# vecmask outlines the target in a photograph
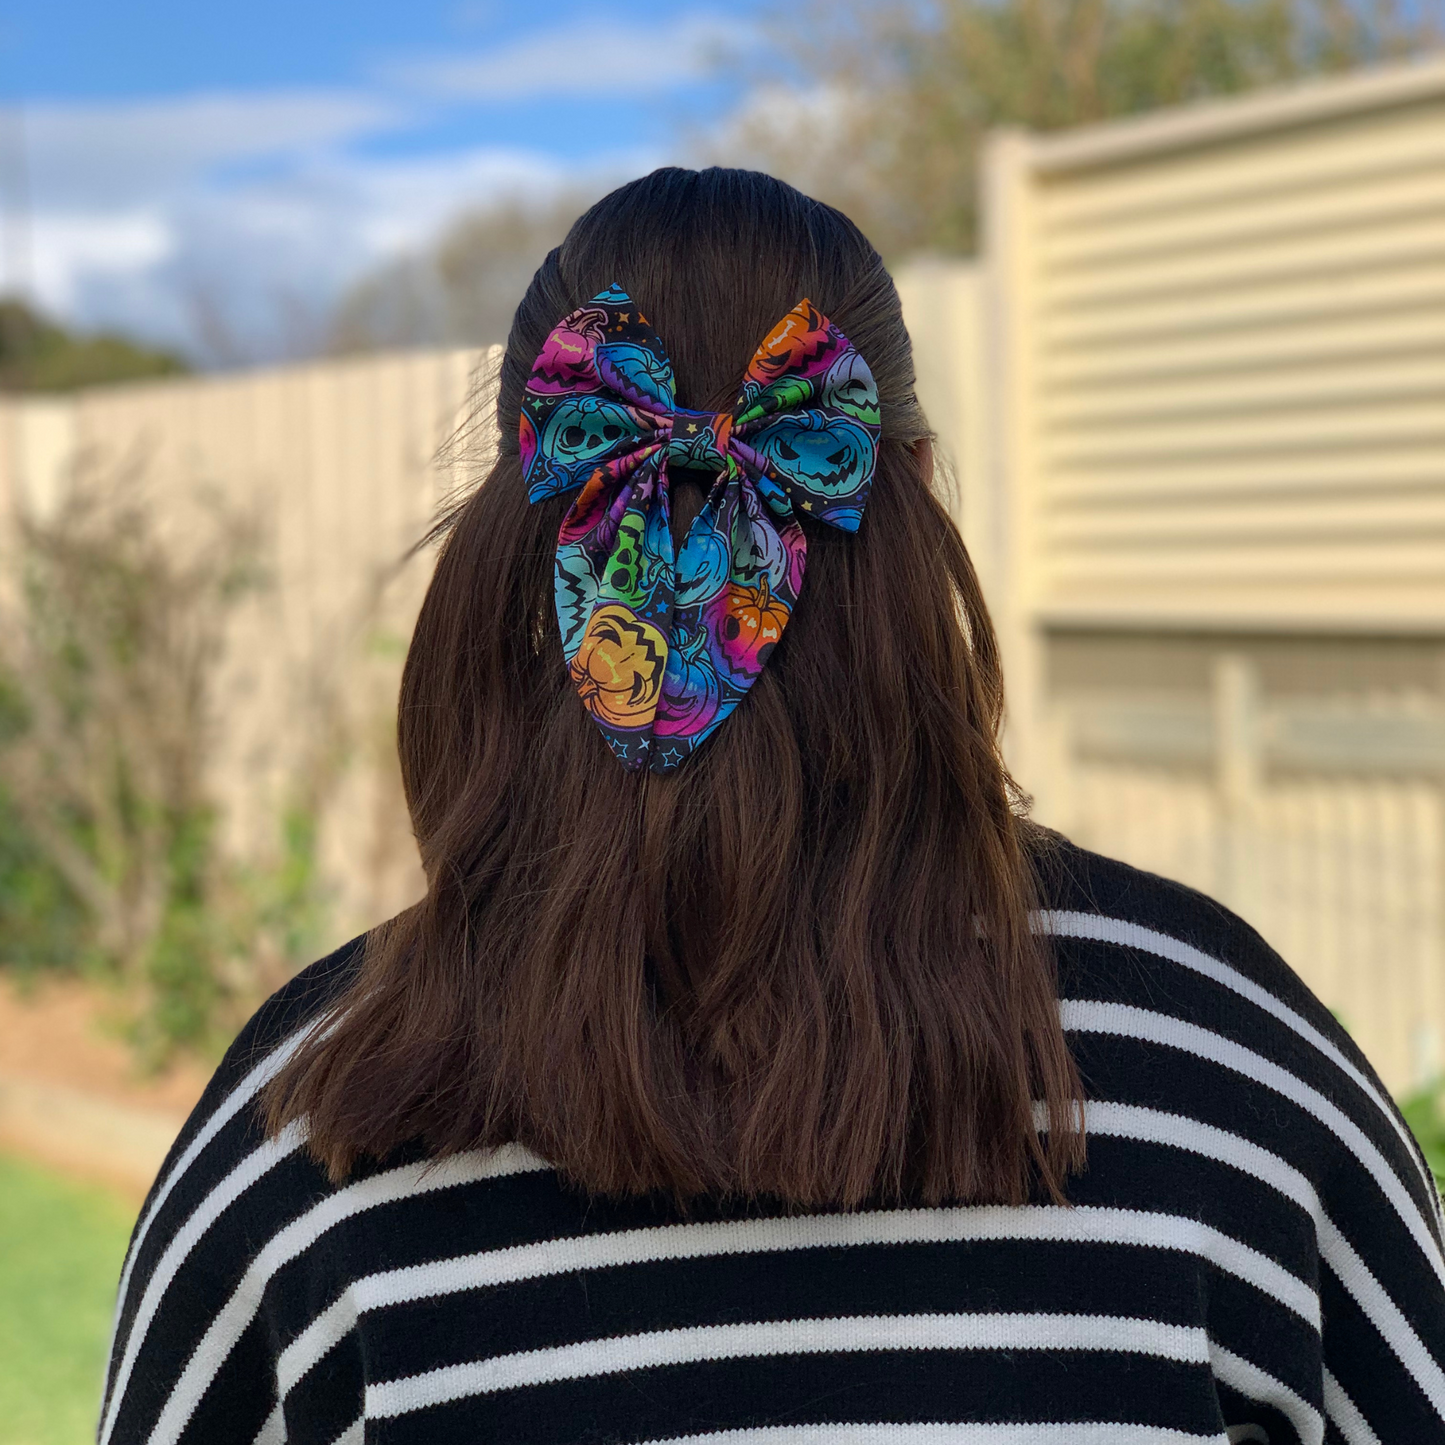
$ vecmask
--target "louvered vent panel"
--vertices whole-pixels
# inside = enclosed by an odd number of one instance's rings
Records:
[[[1445,104],[1442,100],[1088,170],[1046,172],[1035,181],[1030,265],[1037,600],[1046,613],[1415,626],[1445,625]]]

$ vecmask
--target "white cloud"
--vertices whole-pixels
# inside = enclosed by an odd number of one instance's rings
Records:
[[[504,148],[481,148],[447,155],[350,164],[334,178],[349,188],[356,218],[357,240],[374,256],[423,244],[460,211],[503,199],[543,200],[567,186],[578,172],[544,153]]]
[[[177,238],[164,217],[148,211],[89,214],[41,213],[34,218],[31,228],[32,259],[30,280],[37,298],[51,312],[69,312],[76,302],[79,280],[85,276],[100,278],[146,270],[159,264],[173,255]]]
[[[25,269],[38,302],[82,325],[115,325],[184,346],[192,329],[193,294],[203,290],[256,321],[250,344],[265,352],[266,309],[280,293],[305,294],[322,308],[357,272],[391,251],[420,244],[457,211],[501,195],[541,195],[566,183],[569,173],[554,157],[515,149],[482,147],[444,154],[375,158],[351,149],[357,140],[408,125],[416,108],[359,94],[317,90],[251,94],[205,94],[128,103],[41,105],[26,109],[25,133],[32,205]]]
[[[173,195],[153,209],[38,214],[33,228],[37,295],[46,305],[82,325],[117,327],[183,347],[196,344],[197,305],[203,300],[212,323],[225,314],[231,353],[216,359],[267,358],[289,344],[282,332],[300,297],[319,315],[358,275],[390,256],[425,246],[457,213],[508,198],[543,198],[574,186],[598,189],[659,164],[659,156],[623,152],[573,167],[544,154],[484,147],[446,155],[384,160],[322,152],[280,175]]]
[[[38,301],[80,326],[116,326],[178,346],[196,342],[197,295],[235,315],[239,351],[262,358],[280,342],[266,339],[279,298],[300,296],[320,314],[362,271],[400,252],[420,248],[458,213],[504,199],[545,197],[563,190],[601,189],[678,156],[687,138],[645,150],[627,140],[646,97],[696,83],[725,46],[746,42],[746,33],[715,11],[697,11],[651,27],[594,20],[534,32],[512,43],[460,57],[426,56],[355,86],[207,92],[124,101],[27,104],[23,116],[31,208],[28,273]],[[369,143],[395,138],[466,106],[603,96],[610,87],[625,91],[616,126],[600,124],[571,149],[585,152],[574,160],[540,149],[499,144],[381,154]]]
[[[566,100],[604,97],[610,88],[642,89],[655,93],[677,89],[705,78],[715,58],[743,38],[738,24],[706,12],[680,16],[665,25],[646,26],[631,22],[585,21],[571,26],[527,35],[514,42],[469,55],[417,59],[388,69],[384,76],[393,82],[431,95],[500,101],[555,95]]]
[[[357,93],[301,90],[247,94],[212,93],[136,102],[34,105],[24,112],[24,134],[36,206],[88,208],[106,204],[126,204],[192,184],[225,166],[320,150],[407,123],[408,113],[391,100]]]
[[[779,82],[759,85],[742,94],[733,110],[712,129],[712,146],[721,152],[732,150],[743,155],[760,143],[775,149],[790,149],[802,152],[815,147],[830,149],[845,138],[858,98],[836,83],[795,86]]]

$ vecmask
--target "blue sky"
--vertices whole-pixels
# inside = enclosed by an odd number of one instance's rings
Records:
[[[718,5],[619,0],[614,3],[506,3],[502,0],[292,0],[250,0],[246,5],[103,0],[19,0],[0,9],[0,189],[4,202],[4,283],[23,283],[44,306],[83,326],[110,325],[203,350],[208,325],[256,356],[283,351],[349,281],[386,257],[423,246],[454,214],[501,198],[604,185],[664,162],[687,158],[694,138],[743,103],[716,69],[723,52],[752,44],[768,0]]]

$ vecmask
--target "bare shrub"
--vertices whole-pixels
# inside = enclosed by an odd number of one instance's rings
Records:
[[[101,971],[121,984],[132,1038],[145,1060],[159,1064],[178,1046],[214,1053],[260,998],[306,959],[323,927],[325,903],[316,868],[318,818],[346,757],[345,726],[336,689],[320,681],[305,691],[313,716],[297,721],[310,741],[275,820],[274,841],[262,857],[237,858],[220,845],[221,808],[213,792],[211,762],[225,721],[218,711],[217,683],[237,608],[271,586],[259,520],[198,487],[178,517],[174,503],[164,514],[147,492],[142,462],[116,467],[81,465],[59,504],[49,515],[16,517],[0,590],[0,817],[10,848],[55,881],[29,915],[31,932],[62,931],[61,947],[51,937],[47,961],[68,946],[73,964]]]

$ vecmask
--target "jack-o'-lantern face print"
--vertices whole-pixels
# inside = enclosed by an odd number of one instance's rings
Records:
[[[831,359],[846,343],[842,337],[810,303],[804,301],[777,324],[760,345],[748,368],[745,379],[766,389],[783,376],[806,377],[822,374],[827,368]]]
[[[756,447],[792,484],[819,501],[836,502],[851,498],[871,483],[877,447],[867,429],[847,416],[807,412],[797,415],[778,416],[760,436]]]
[[[605,590],[612,598],[637,612],[642,611],[662,580],[663,569],[671,560],[671,538],[663,526],[661,539],[657,535],[659,529],[637,511],[630,508],[622,517],[606,565]],[[658,551],[658,547],[666,547],[665,555]]]
[[[659,629],[620,604],[606,604],[593,613],[579,647],[570,664],[569,673],[587,710],[600,722],[614,728],[633,729],[650,725],[657,708],[668,654],[667,640]]]
[[[597,384],[593,371],[593,357],[596,344],[603,337],[607,314],[605,310],[596,307],[580,309],[550,333],[534,367],[527,389],[537,395],[562,395],[570,392],[597,390]]]
[[[692,524],[677,559],[676,574],[675,606],[686,609],[697,606],[716,596],[727,582],[730,562],[730,553],[726,535],[716,524],[715,511],[710,503]]]
[[[564,399],[550,411],[540,442],[540,452],[558,467],[570,472],[574,467],[607,456],[626,440],[635,439],[639,433],[637,420],[625,405],[596,396],[584,395]]]
[[[777,527],[766,523],[761,516],[753,515],[735,525],[730,575],[732,580],[745,586],[754,587],[764,580],[774,592],[785,585],[790,572],[790,557],[783,537]]]
[[[750,680],[758,676],[780,639],[789,619],[790,609],[783,599],[773,595],[764,576],[757,586],[742,586],[732,583],[707,607],[707,622],[714,641],[717,660],[724,673],[735,680]]]

